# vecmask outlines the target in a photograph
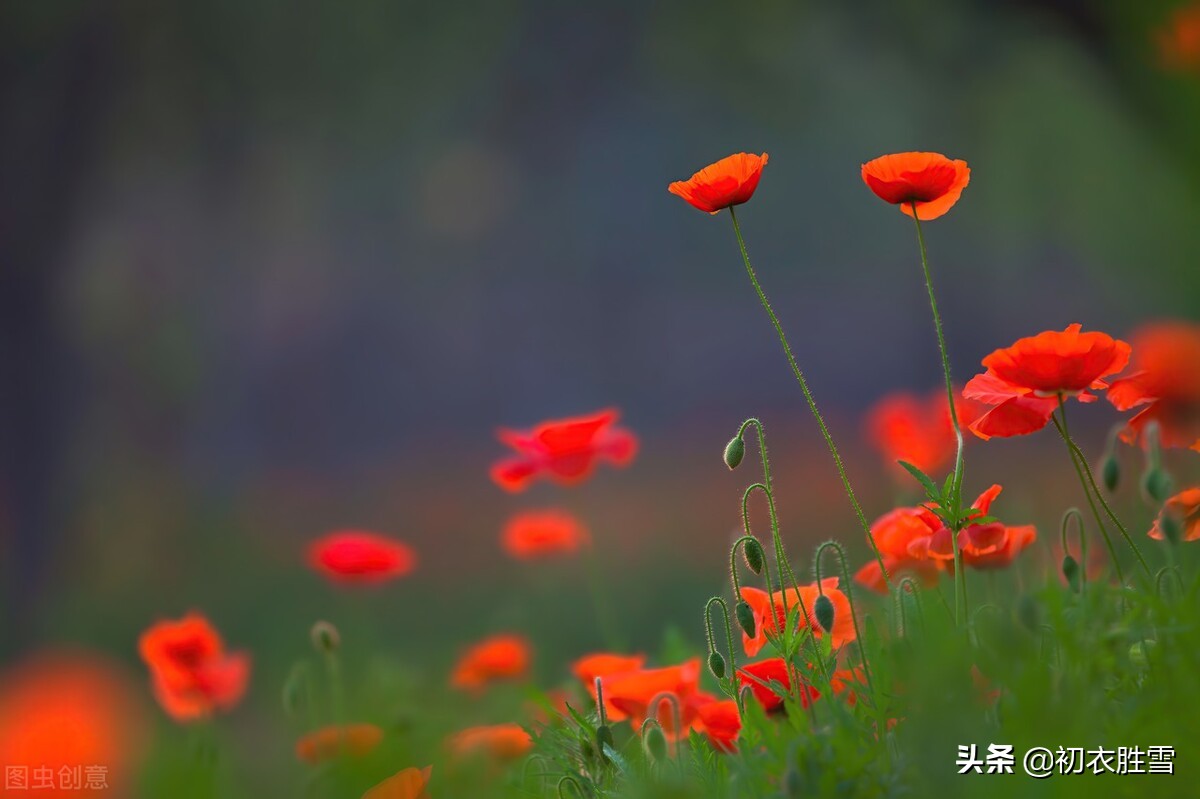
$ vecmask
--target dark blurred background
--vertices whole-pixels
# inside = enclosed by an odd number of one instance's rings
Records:
[[[1073,322],[1123,335],[1147,318],[1200,316],[1200,69],[1163,56],[1160,36],[1178,2],[891,0],[848,2],[561,3],[548,0],[443,3],[79,2],[6,3],[0,12],[0,511],[7,657],[39,641],[81,640],[133,660],[135,635],[154,618],[200,606],[240,645],[302,652],[307,622],[327,613],[332,596],[302,564],[303,543],[335,526],[368,526],[413,542],[422,567],[374,612],[395,646],[411,648],[444,626],[437,603],[508,593],[518,580],[498,556],[497,534],[506,514],[521,507],[565,503],[591,523],[602,564],[644,562],[613,587],[633,641],[649,646],[672,623],[698,638],[698,600],[717,589],[745,475],[724,472],[719,450],[746,415],[764,418],[778,462],[782,513],[798,551],[831,534],[862,544],[801,398],[742,270],[727,216],[705,217],[666,192],[666,185],[735,150],[771,153],[758,194],[740,215],[753,257],[875,517],[896,498],[888,473],[861,441],[860,414],[889,389],[933,390],[940,370],[910,221],[864,189],[858,165],[883,153],[926,148],[969,161],[973,181],[952,213],[926,228],[957,379],[968,379],[984,354],[1019,337]],[[613,405],[644,443],[638,463],[569,492],[549,486],[512,498],[487,481],[497,425],[521,426]],[[1025,476],[1032,452],[1061,466],[1065,457],[1047,437],[971,447],[969,488],[1013,476],[1005,501],[1015,518],[1051,524],[1062,510]],[[518,596],[463,615],[464,636],[504,625],[556,624],[566,655],[600,645],[589,619],[531,617]],[[1116,414],[1100,406],[1079,412],[1093,453]]]

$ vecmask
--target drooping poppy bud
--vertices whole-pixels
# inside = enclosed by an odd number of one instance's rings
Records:
[[[748,567],[756,574],[761,574],[763,568],[765,556],[761,543],[754,537],[744,542],[743,550],[743,554]]]
[[[832,600],[822,592],[816,599],[814,603],[814,614],[818,623],[827,634],[833,632],[835,617],[835,609]]]
[[[713,650],[709,656],[708,663],[710,670],[718,680],[724,679],[726,672],[726,665],[724,657],[717,651]]]
[[[756,625],[753,611],[749,604],[744,600],[739,600],[735,607],[735,615],[739,624],[747,636],[752,639],[756,637]]]
[[[598,726],[596,735],[597,741],[597,746],[603,756],[607,756],[604,752],[605,747],[611,748],[615,748],[614,741],[611,729],[607,724]]]
[[[737,435],[728,442],[724,452],[724,459],[725,463],[730,470],[734,469],[742,462],[745,452],[745,443],[741,435]]]
[[[649,758],[656,762],[665,759],[667,752],[666,740],[662,730],[657,724],[648,725],[643,735],[643,746]]]
[[[340,635],[337,629],[333,624],[326,621],[317,621],[311,629],[310,635],[314,648],[321,654],[330,654],[338,650],[340,646]]]
[[[1110,449],[1105,458],[1102,465],[1102,479],[1105,486],[1110,493],[1116,490],[1119,483],[1120,473],[1120,464],[1114,452]]]
[[[1173,487],[1173,480],[1167,471],[1160,466],[1154,464],[1144,472],[1142,479],[1142,489],[1147,498],[1156,503],[1162,503],[1171,495]]]
[[[1169,512],[1161,513],[1159,527],[1164,537],[1170,544],[1174,545],[1178,544],[1182,537],[1182,526],[1179,518],[1175,513]]]
[[[1070,553],[1064,556],[1062,564],[1062,573],[1072,591],[1076,593],[1080,592],[1080,570],[1078,562]]]

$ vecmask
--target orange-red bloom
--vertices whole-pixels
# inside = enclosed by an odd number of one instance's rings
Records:
[[[588,478],[599,461],[606,461],[615,466],[627,466],[637,453],[638,441],[630,431],[613,426],[619,415],[616,410],[609,409],[591,415],[544,422],[529,432],[502,429],[497,432],[499,440],[517,452],[516,456],[499,461],[491,468],[491,477],[500,487],[513,492],[523,491],[535,479],[543,477],[568,485],[578,483]]]
[[[1200,486],[1186,489],[1168,499],[1165,503],[1149,533],[1151,538],[1162,540],[1165,536],[1162,528],[1165,516],[1172,516],[1179,525],[1181,540],[1191,541],[1200,539]]]
[[[697,711],[699,725],[713,747],[720,752],[732,753],[737,751],[736,741],[741,729],[741,723],[736,700],[719,700],[702,704]]]
[[[315,541],[310,545],[308,554],[310,565],[333,581],[341,583],[368,584],[384,582],[410,573],[416,565],[416,556],[412,549],[404,543],[370,532],[358,530],[344,530],[334,532]]]
[[[947,464],[955,456],[956,438],[949,410],[949,401],[944,389],[940,389],[925,398],[906,392],[894,392],[880,399],[869,412],[866,419],[866,427],[870,440],[882,455],[886,463],[900,474],[908,474],[896,462],[906,461],[928,474],[933,474]],[[979,403],[956,396],[955,408],[960,424],[964,427],[972,423],[983,409]]]
[[[1188,70],[1200,68],[1200,3],[1176,8],[1166,26],[1157,32],[1156,40],[1161,61],[1164,67],[1175,70]]]
[[[916,540],[929,536],[942,526],[941,520],[925,506],[897,508],[878,518],[871,526],[870,530],[888,573],[893,578],[907,573],[926,586],[935,584],[944,563],[910,554],[910,545]],[[888,593],[877,559],[872,558],[855,575],[856,581],[879,593]]]
[[[449,747],[454,754],[461,756],[476,754],[484,754],[496,760],[506,761],[520,758],[532,748],[532,740],[528,732],[518,724],[512,723],[473,727],[463,730],[451,737]]]
[[[1131,419],[1122,434],[1122,440],[1133,443],[1142,435],[1150,422],[1158,422],[1161,445],[1168,447],[1186,447],[1200,451],[1200,325],[1186,322],[1160,322],[1140,328],[1131,336],[1133,352],[1130,373],[1112,381],[1106,397],[1121,411],[1146,406]]]
[[[799,596],[808,617],[801,615],[798,621],[798,627],[809,626],[819,638],[826,634],[817,622],[814,613],[814,605],[818,596],[823,593],[831,599],[835,612],[831,643],[835,649],[856,638],[849,600],[838,588],[839,578],[831,577],[822,580],[820,590],[815,583],[799,587]],[[742,587],[742,597],[751,608],[755,621],[756,633],[753,639],[743,631],[743,643],[746,654],[752,658],[768,643],[768,634],[778,634],[785,624],[784,596],[780,590],[769,595],[763,590],[750,587]],[[797,592],[791,589],[787,597],[788,610],[795,608],[797,603]]]
[[[580,658],[571,665],[572,672],[595,702],[597,699],[595,680],[642,670],[645,660],[643,655],[624,655],[608,653],[594,653]],[[605,696],[605,708],[607,716],[613,722],[626,719],[624,712],[614,705],[610,696]]]
[[[510,556],[520,560],[530,560],[557,555],[573,554],[590,541],[586,527],[574,516],[562,510],[551,509],[536,511],[528,511],[517,514],[508,521],[502,533],[502,543],[505,550]]]
[[[374,724],[364,723],[356,723],[325,727],[306,734],[297,742],[296,753],[299,760],[315,765],[332,759],[344,754],[351,757],[363,757],[375,750],[383,739],[383,730]]]
[[[1084,402],[1095,401],[1096,396],[1088,391],[1107,388],[1107,384],[1103,379],[1124,369],[1130,358],[1130,345],[1101,332],[1082,333],[1080,324],[1072,324],[1063,331],[1048,331],[1019,340],[1009,347],[996,350],[982,360],[987,371],[969,380],[962,393],[965,397],[995,406],[971,425],[970,429],[981,438],[1017,436],[1035,432],[1045,426],[1058,406],[1059,397],[1074,397]]]
[[[250,658],[243,652],[226,653],[221,637],[205,617],[193,612],[178,621],[160,621],[142,634],[139,644],[140,653],[150,670],[155,697],[166,712],[179,722],[209,718],[216,710],[226,711],[237,705],[246,690],[250,672]]]
[[[471,647],[460,659],[451,676],[451,685],[457,688],[478,692],[494,681],[506,679],[520,679],[527,673],[531,657],[529,642],[521,636],[505,634],[488,638]]]
[[[761,156],[745,153],[738,153],[722,159],[702,169],[686,181],[672,182],[668,188],[670,193],[677,195],[699,210],[714,214],[725,208],[747,202],[756,190],[762,171],[768,160],[768,155],[764,152]]]
[[[899,206],[903,213],[913,216],[915,206],[918,218],[923,221],[935,219],[946,213],[959,199],[970,178],[970,171],[965,161],[949,159],[942,154],[925,152],[907,152],[882,156],[862,165],[862,178],[871,191],[886,202]]]
[[[782,708],[785,699],[775,691],[771,683],[777,683],[786,692],[790,693],[792,689],[791,677],[785,659],[776,657],[747,665],[738,669],[738,680],[740,685],[749,685],[755,697],[767,712]],[[820,693],[813,685],[806,685],[799,698],[803,707],[807,707],[809,702],[820,697]]]
[[[426,767],[422,769],[407,768],[388,778],[369,790],[363,795],[362,799],[427,799],[428,795],[425,790],[431,775],[431,767]]]
[[[679,733],[675,723],[675,712],[669,696],[678,700],[680,729],[686,731],[697,727],[699,708],[714,698],[699,691],[700,659],[696,658],[675,666],[624,673],[601,678],[606,701],[610,702],[630,719],[635,728],[641,725],[652,713],[659,722],[668,740],[674,740]]]

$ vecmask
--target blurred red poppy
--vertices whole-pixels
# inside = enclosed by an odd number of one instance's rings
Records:
[[[1171,515],[1179,526],[1181,541],[1192,541],[1200,539],[1200,486],[1186,489],[1167,499],[1160,513],[1149,532],[1151,538],[1162,540],[1165,536],[1163,531],[1164,517]]]
[[[374,724],[364,723],[357,723],[325,727],[306,734],[297,743],[295,751],[299,760],[315,765],[345,755],[352,757],[363,757],[375,750],[383,739],[383,730]]]
[[[914,203],[919,220],[924,221],[935,219],[945,214],[959,199],[970,178],[970,171],[965,161],[950,159],[938,153],[922,152],[905,152],[878,157],[862,165],[861,172],[863,180],[873,193],[886,202],[899,206],[903,213],[912,216]]]
[[[532,740],[528,732],[518,724],[512,723],[473,727],[463,730],[451,737],[449,747],[454,754],[461,756],[483,754],[497,760],[506,761],[518,759],[528,752],[532,747]]]
[[[220,635],[205,617],[194,611],[178,621],[163,621],[155,624],[142,634],[139,644],[140,655],[149,667],[155,697],[166,712],[180,722],[208,719],[216,711],[227,711],[236,706],[244,694],[249,680],[250,670],[250,657],[242,652],[227,653]]]
[[[1162,65],[1171,70],[1190,70],[1200,68],[1200,4],[1193,4],[1175,9],[1166,25],[1157,32],[1156,41]]]
[[[698,725],[713,747],[720,752],[732,753],[737,751],[736,741],[741,729],[741,722],[736,701],[732,700],[718,700],[700,705],[697,711]]]
[[[1146,406],[1130,420],[1121,437],[1131,444],[1140,438],[1150,422],[1158,422],[1161,445],[1168,447],[1187,447],[1200,452],[1200,324],[1184,322],[1161,322],[1142,327],[1131,336],[1133,354],[1129,374],[1113,380],[1106,396],[1116,408],[1122,411],[1141,406]]]
[[[1088,391],[1107,388],[1107,384],[1103,379],[1124,369],[1130,358],[1130,345],[1101,332],[1082,333],[1080,324],[1072,324],[1063,331],[1048,331],[1019,340],[1009,347],[994,351],[981,361],[987,370],[973,378],[964,386],[963,395],[994,407],[971,425],[970,429],[981,438],[1017,436],[1035,432],[1045,426],[1058,406],[1060,397],[1074,397],[1083,402],[1095,401],[1096,396]]]
[[[700,660],[697,658],[675,666],[622,673],[602,679],[605,698],[629,718],[636,729],[653,713],[659,722],[668,740],[674,740],[678,736],[674,708],[668,695],[678,701],[679,725],[684,732],[697,725],[699,708],[714,698],[699,691],[700,671]]]
[[[331,533],[313,542],[309,547],[308,556],[310,565],[333,581],[346,584],[376,584],[409,574],[416,566],[416,555],[409,546],[401,542],[375,533],[359,530],[343,530]]]
[[[500,441],[511,447],[518,455],[497,462],[491,469],[491,477],[500,487],[513,492],[524,491],[536,478],[543,477],[568,485],[579,483],[589,477],[599,461],[606,461],[615,466],[625,466],[632,462],[638,450],[638,440],[629,430],[613,426],[620,414],[615,410],[609,409],[591,415],[544,422],[529,432],[500,429],[497,434]]]
[[[451,686],[477,693],[494,681],[520,679],[527,673],[531,656],[529,643],[525,638],[517,635],[504,634],[490,637],[471,647],[460,659],[451,676]]]
[[[596,653],[582,657],[574,662],[571,668],[572,672],[581,683],[595,702],[597,698],[595,680],[641,670],[645,661],[644,655],[624,655],[608,653]],[[611,721],[620,721],[626,718],[626,714],[613,704],[610,697],[605,696],[605,712]]]
[[[924,506],[898,508],[883,515],[872,524],[870,529],[889,575],[896,577],[908,574],[925,586],[936,584],[940,571],[946,566],[940,561],[916,557],[910,553],[910,545],[916,540],[930,535],[943,524],[934,513]],[[870,559],[855,575],[856,581],[879,593],[887,593],[888,587],[883,579],[878,560]]]
[[[831,577],[822,580],[820,590],[815,583],[799,587],[799,594],[793,589],[788,591],[787,606],[789,610],[796,607],[798,597],[807,614],[807,619],[802,615],[798,620],[798,627],[809,626],[819,639],[826,634],[815,619],[814,606],[818,596],[823,592],[831,601],[835,610],[831,645],[836,649],[856,638],[849,600],[838,588],[839,578]],[[743,630],[743,643],[746,654],[752,658],[768,643],[767,633],[776,634],[782,629],[785,622],[784,598],[782,592],[776,591],[769,595],[763,590],[750,587],[742,587],[742,597],[752,609],[755,621],[756,635],[750,638]]]
[[[776,683],[786,692],[790,694],[792,690],[792,682],[786,662],[781,658],[771,658],[741,667],[738,671],[738,681],[741,686],[749,685],[755,697],[767,712],[776,711],[784,705],[784,699],[772,688],[772,683]],[[805,689],[798,698],[803,706],[807,707],[810,701],[817,699],[821,695],[813,685],[805,685]]]
[[[933,474],[951,461],[956,453],[956,439],[949,411],[949,401],[944,389],[940,389],[923,398],[908,392],[897,392],[889,394],[879,400],[868,413],[865,424],[870,441],[882,455],[885,462],[899,474],[907,476],[907,472],[896,462],[906,461],[928,474]],[[967,427],[983,410],[982,404],[956,396],[955,408],[961,427]]]
[[[425,789],[431,776],[431,767],[426,767],[422,769],[407,768],[390,777],[364,793],[362,799],[427,799],[428,795]]]
[[[744,153],[738,153],[722,159],[695,173],[689,180],[672,182],[668,188],[669,192],[680,197],[697,209],[714,214],[725,208],[747,202],[755,192],[763,170],[768,160],[768,154],[757,155]]]
[[[550,509],[537,511],[526,511],[513,516],[505,526],[502,535],[502,543],[506,553],[519,560],[533,560],[558,555],[574,554],[591,539],[582,522],[566,511]]]

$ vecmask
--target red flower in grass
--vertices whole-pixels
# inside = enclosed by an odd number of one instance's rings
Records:
[[[1166,26],[1157,32],[1156,42],[1163,67],[1174,70],[1188,70],[1200,68],[1200,3],[1176,8]]]
[[[428,795],[425,789],[431,776],[431,766],[423,769],[407,768],[388,778],[369,790],[363,795],[362,799],[427,799]]]
[[[1112,381],[1107,393],[1108,400],[1120,411],[1145,406],[1129,422],[1121,437],[1130,444],[1140,438],[1149,422],[1158,422],[1161,442],[1165,447],[1187,447],[1200,452],[1200,325],[1186,322],[1163,322],[1142,327],[1131,336],[1133,353],[1130,373]]]
[[[906,392],[891,393],[879,400],[868,413],[865,423],[869,438],[888,464],[902,474],[907,474],[896,462],[906,461],[928,474],[933,474],[951,461],[955,455],[956,439],[949,411],[949,401],[944,389],[939,389],[925,398]],[[955,409],[961,426],[966,427],[982,412],[983,405],[960,397],[955,401]]]
[[[1103,389],[1108,385],[1103,379],[1124,369],[1130,358],[1130,345],[1101,332],[1081,333],[1081,324],[1072,324],[1063,331],[1047,331],[1032,337],[1022,338],[1009,347],[996,350],[982,360],[987,371],[969,380],[962,395],[994,407],[971,425],[970,429],[981,438],[1017,436],[1035,432],[1046,425],[1059,403],[1059,396],[1076,398],[1084,402],[1095,401],[1096,396],[1089,391]]]
[[[296,755],[301,761],[315,765],[331,760],[343,754],[352,757],[364,757],[376,749],[383,739],[383,730],[374,724],[364,723],[358,723],[324,727],[307,734],[298,741],[296,747]]]
[[[1181,540],[1192,541],[1200,539],[1200,486],[1186,489],[1166,500],[1158,517],[1149,532],[1151,538],[1162,540],[1166,537],[1163,531],[1164,517],[1172,516],[1179,526]]]
[[[732,753],[737,752],[736,741],[741,729],[741,723],[736,700],[720,700],[708,702],[697,709],[698,724],[714,749],[721,752]]]
[[[748,664],[738,669],[738,681],[741,686],[749,685],[754,696],[767,712],[778,710],[784,705],[784,698],[778,694],[772,684],[776,682],[783,691],[790,693],[792,689],[791,679],[786,661],[781,658],[771,658],[756,663]],[[809,702],[820,697],[819,691],[813,685],[807,685],[799,698],[803,707],[807,707]]]
[[[595,653],[583,657],[575,661],[571,668],[572,672],[581,682],[593,701],[597,700],[595,680],[642,670],[646,658],[642,655],[624,655],[608,653]],[[614,705],[610,697],[606,693],[605,706],[607,717],[614,722],[624,720],[627,715]]]
[[[311,543],[308,552],[310,566],[335,582],[347,584],[373,584],[385,582],[409,573],[415,568],[416,555],[407,544],[374,533],[358,530],[345,530],[332,533]]]
[[[722,159],[702,169],[686,181],[672,182],[668,188],[669,192],[680,197],[697,209],[714,214],[725,208],[747,202],[753,195],[759,182],[763,168],[767,164],[768,156],[765,152],[761,156],[744,153],[738,153]]]
[[[166,712],[180,722],[206,719],[219,710],[230,710],[241,700],[249,681],[250,661],[248,655],[240,652],[226,653],[221,637],[205,617],[193,612],[180,620],[158,622],[142,634],[139,644],[140,655],[149,667],[155,697]]]
[[[509,761],[521,758],[532,748],[533,742],[528,732],[518,724],[512,723],[472,727],[461,731],[450,738],[449,747],[456,756],[467,756],[481,754],[500,761]]]
[[[575,484],[588,478],[599,461],[606,461],[616,466],[625,466],[632,462],[638,448],[638,441],[630,431],[613,426],[619,415],[616,410],[608,409],[591,415],[544,422],[529,432],[500,429],[498,439],[516,451],[517,455],[497,462],[491,469],[491,477],[500,487],[512,492],[523,491],[535,478],[544,477],[565,484]]]
[[[451,686],[479,693],[493,681],[520,679],[528,672],[530,658],[530,647],[526,639],[520,636],[507,634],[490,637],[471,647],[460,659],[451,676]]]
[[[836,576],[822,580],[821,589],[815,584],[800,587],[798,596],[808,616],[801,615],[798,621],[798,627],[809,626],[819,638],[826,634],[815,620],[814,606],[818,596],[823,592],[831,601],[835,611],[832,635],[832,647],[837,648],[856,638],[849,600],[838,588],[839,580]],[[756,635],[752,638],[743,631],[743,643],[746,654],[752,658],[768,643],[767,633],[776,634],[784,627],[785,615],[783,592],[776,591],[769,595],[763,590],[750,587],[742,587],[742,597],[751,608],[755,621]],[[789,610],[795,608],[797,603],[797,592],[793,589],[787,594],[787,606]]]
[[[564,511],[551,509],[547,510],[523,512],[511,518],[504,528],[501,538],[504,549],[511,556],[519,560],[533,560],[558,555],[574,554],[591,539],[586,528],[578,519]]]
[[[907,574],[926,586],[936,584],[940,572],[945,566],[939,561],[910,554],[910,546],[914,541],[929,536],[942,526],[941,520],[925,506],[898,508],[883,515],[873,523],[870,529],[888,573],[893,578]],[[877,559],[872,558],[855,575],[856,581],[879,593],[888,593]]]
[[[965,161],[949,159],[942,154],[925,152],[907,152],[882,156],[862,165],[862,178],[871,191],[886,202],[899,206],[903,213],[912,216],[914,203],[919,220],[924,221],[935,219],[945,214],[959,199],[970,178],[970,171]]]
[[[675,740],[681,732],[699,727],[699,709],[715,698],[699,691],[700,660],[697,658],[675,666],[629,672],[601,678],[606,702],[610,702],[628,718],[636,729],[652,714],[659,722],[668,740]],[[675,709],[671,697],[678,703],[679,730],[676,726]]]

